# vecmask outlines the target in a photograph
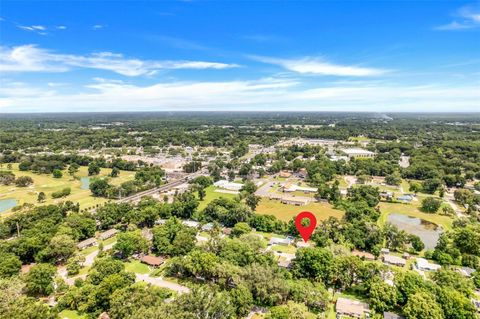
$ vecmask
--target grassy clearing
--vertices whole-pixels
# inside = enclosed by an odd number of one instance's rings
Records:
[[[89,189],[81,189],[81,184],[80,177],[88,177],[88,167],[81,167],[76,174],[77,179],[70,176],[65,169],[61,178],[55,178],[50,174],[37,174],[27,171],[18,171],[18,164],[13,164],[12,171],[16,177],[23,176],[29,176],[34,180],[34,184],[28,187],[17,187],[14,185],[4,186],[0,186],[0,199],[14,199],[18,201],[18,206],[26,203],[37,204],[37,197],[40,192],[44,192],[47,197],[46,201],[41,205],[48,204],[53,204],[68,200],[80,203],[80,209],[94,206],[101,204],[107,201],[106,199],[92,197]],[[110,179],[112,184],[117,185],[129,180],[133,180],[135,172],[121,171],[119,177]],[[71,188],[71,194],[65,198],[53,199],[50,195],[54,192],[59,191],[67,187]],[[108,177],[112,169],[102,168],[98,177]],[[9,212],[2,212],[2,216],[6,216]],[[6,170],[5,165],[1,170]]]
[[[278,251],[284,253],[289,253],[294,254],[296,253],[296,249],[294,246],[290,245],[286,246],[282,245],[272,245],[271,250],[274,251]]]
[[[214,200],[222,197],[225,198],[233,198],[237,195],[232,194],[217,192],[216,191],[215,193],[216,187],[212,186],[210,186],[205,189],[206,193],[204,200],[200,202],[198,209],[199,210],[203,210],[208,204],[209,203]]]
[[[84,315],[80,315],[77,311],[67,310],[63,310],[58,314],[58,318],[65,319],[85,319],[88,318]]]
[[[378,222],[382,225],[386,223],[388,215],[394,213],[406,215],[413,217],[417,217],[441,226],[446,230],[451,229],[453,219],[451,217],[437,214],[431,214],[422,212],[419,210],[420,202],[412,202],[411,204],[393,203],[381,202],[379,205],[380,211],[382,212]]]
[[[283,204],[279,201],[263,198],[256,209],[256,213],[263,214],[274,215],[279,219],[288,222],[291,218],[295,216],[299,213],[303,211],[308,211],[312,212],[316,216],[317,220],[324,220],[332,216],[337,218],[341,218],[344,214],[344,212],[333,208],[330,204],[326,203],[311,203],[307,205],[301,206],[297,206],[293,205]]]
[[[125,267],[126,271],[129,271],[134,273],[143,274],[148,274],[151,272],[150,268],[146,265],[137,260],[132,260],[132,261],[125,263]]]

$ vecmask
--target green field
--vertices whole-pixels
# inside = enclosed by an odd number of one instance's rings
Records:
[[[221,197],[226,198],[233,198],[237,195],[232,194],[217,192],[215,192],[216,188],[214,185],[210,186],[205,189],[206,193],[206,195],[203,201],[202,202],[201,200],[199,205],[198,210],[202,210],[212,201]]]
[[[332,216],[337,218],[341,218],[344,214],[344,212],[333,208],[330,204],[326,203],[311,203],[307,205],[301,206],[290,205],[286,204],[282,204],[280,201],[263,198],[256,209],[256,213],[263,214],[274,215],[279,219],[284,221],[288,221],[290,220],[299,213],[303,211],[308,211],[312,212],[316,216],[317,220],[324,220]]]
[[[85,319],[88,318],[84,315],[80,315],[77,311],[68,310],[64,310],[58,314],[58,318],[65,319]]]
[[[132,260],[132,261],[125,263],[125,270],[128,271],[135,273],[142,274],[149,274],[151,271],[149,267],[145,264],[142,263],[138,260]]]
[[[44,192],[47,197],[46,201],[41,204],[50,204],[57,203],[68,200],[80,203],[80,209],[91,207],[108,201],[103,198],[96,198],[92,196],[90,190],[86,189],[81,189],[81,180],[72,178],[64,169],[62,178],[53,178],[51,174],[36,174],[29,171],[18,171],[18,164],[13,164],[12,171],[16,177],[25,176],[29,176],[34,180],[34,184],[28,187],[17,187],[13,184],[8,186],[0,185],[0,199],[14,199],[18,201],[17,205],[21,205],[25,203],[37,204],[37,197],[39,192]],[[110,179],[113,185],[118,185],[134,178],[134,172],[125,171],[121,171],[119,177]],[[65,198],[53,199],[51,195],[52,193],[68,187],[71,187],[71,194]],[[87,167],[80,167],[79,172],[75,173],[78,178],[84,177],[88,177]],[[108,176],[112,169],[102,168],[99,177]],[[2,213],[4,217],[9,212],[7,211]],[[7,170],[5,165],[0,170]]]

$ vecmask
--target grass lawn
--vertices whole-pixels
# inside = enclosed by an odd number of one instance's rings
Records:
[[[58,314],[58,318],[65,319],[85,319],[88,318],[84,315],[80,315],[77,311],[68,310],[64,310]]]
[[[285,246],[283,245],[273,245],[271,248],[272,251],[279,251],[284,253],[288,253],[295,254],[296,252],[296,248],[292,245]]]
[[[326,203],[311,203],[307,205],[301,206],[290,205],[286,204],[282,204],[280,201],[263,198],[262,199],[256,209],[256,213],[263,214],[274,215],[279,219],[288,222],[291,218],[295,216],[299,213],[303,211],[308,211],[312,212],[316,216],[317,220],[324,220],[331,216],[338,218],[341,218],[344,214],[344,212],[333,208],[330,204]]]
[[[50,174],[36,174],[29,171],[18,171],[18,164],[13,164],[12,171],[16,177],[25,176],[29,176],[34,180],[34,184],[28,187],[17,187],[14,185],[4,186],[0,186],[0,199],[14,199],[18,201],[18,206],[26,203],[37,204],[37,197],[39,192],[44,192],[47,197],[46,201],[41,204],[52,204],[68,200],[80,203],[80,209],[94,206],[108,201],[103,198],[96,198],[92,196],[89,189],[81,189],[81,181],[72,177],[64,169],[62,178],[55,178]],[[121,171],[119,177],[110,179],[112,184],[117,185],[134,178],[135,172]],[[52,193],[68,187],[71,188],[71,194],[65,198],[53,199],[51,195]],[[81,167],[75,175],[79,178],[88,176],[88,167]],[[99,177],[104,177],[110,175],[111,169],[102,168]],[[1,213],[4,217],[9,211]],[[7,170],[6,165],[0,170]]]
[[[146,265],[137,260],[132,260],[132,261],[125,263],[125,267],[126,271],[129,271],[134,273],[143,274],[148,274],[151,272],[150,268]]]
[[[216,188],[217,187],[211,186],[210,186],[205,189],[206,193],[204,200],[200,202],[198,209],[199,210],[203,210],[208,204],[209,203],[215,199],[222,198],[220,197],[227,198],[233,198],[237,195],[232,194],[217,192],[215,192]]]
[[[381,202],[379,205],[381,213],[378,223],[382,225],[386,222],[389,214],[394,213],[406,215],[423,219],[438,225],[442,226],[445,231],[451,229],[453,219],[451,217],[437,214],[431,214],[422,212],[419,210],[420,202],[412,202],[411,204],[393,203]]]

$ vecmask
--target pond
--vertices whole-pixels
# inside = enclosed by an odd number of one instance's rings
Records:
[[[82,177],[80,178],[81,184],[81,189],[87,190],[89,189],[90,181],[90,177]]]
[[[0,200],[0,213],[1,213],[10,209],[14,207],[18,204],[18,201],[14,199],[2,199],[4,200]]]
[[[401,214],[390,214],[386,220],[393,225],[397,226],[400,230],[404,230],[405,232],[419,236],[422,241],[425,245],[425,249],[434,249],[438,241],[439,237],[442,232],[441,227],[435,224],[428,221],[422,219]]]

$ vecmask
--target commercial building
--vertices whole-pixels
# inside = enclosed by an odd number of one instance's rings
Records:
[[[342,152],[346,154],[349,158],[373,158],[375,155],[375,153],[370,151],[358,148],[350,148],[346,149],[342,149]]]

